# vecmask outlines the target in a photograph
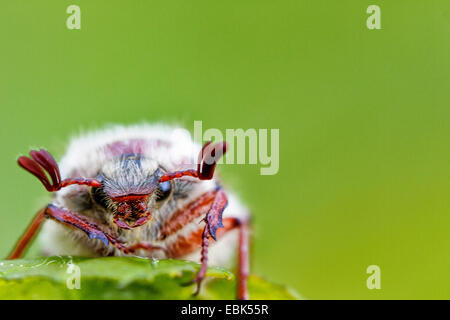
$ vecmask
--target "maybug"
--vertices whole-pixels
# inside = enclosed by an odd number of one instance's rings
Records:
[[[237,251],[238,265],[237,298],[248,299],[246,281],[249,270],[248,249],[248,211],[235,196],[224,190],[214,172],[217,161],[226,151],[226,143],[206,143],[203,147],[194,142],[187,130],[166,126],[144,124],[126,127],[117,126],[83,135],[73,140],[59,165],[47,150],[31,151],[29,157],[24,156],[18,157],[18,164],[39,179],[46,189],[53,194],[52,202],[39,211],[10,254],[9,259],[19,258],[42,225],[41,239],[44,255],[112,256],[123,255],[133,255],[145,257],[187,259],[201,262],[201,267],[192,282],[197,284],[197,294],[209,264],[228,266]],[[215,240],[207,252],[211,239]]]

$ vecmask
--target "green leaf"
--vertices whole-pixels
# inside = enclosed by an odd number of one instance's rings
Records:
[[[68,257],[44,257],[26,260],[6,260],[0,262],[0,299],[235,299],[235,276],[224,268],[210,267],[207,273],[207,277],[198,296],[192,296],[196,285],[185,285],[195,277],[199,267],[197,263],[179,260],[156,260],[133,257],[114,257],[92,258]],[[248,282],[251,299],[299,299],[298,295],[286,287],[270,283],[257,276],[250,276]]]

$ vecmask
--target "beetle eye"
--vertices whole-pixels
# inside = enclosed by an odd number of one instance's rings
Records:
[[[165,200],[166,199],[171,195],[172,191],[172,182],[170,181],[166,181],[161,183],[158,185],[159,192],[157,193],[158,195],[156,200],[159,201]]]

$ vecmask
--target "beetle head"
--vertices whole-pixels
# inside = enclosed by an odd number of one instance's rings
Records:
[[[19,157],[18,164],[23,168],[38,178],[48,191],[54,192],[71,185],[83,185],[92,187],[91,191],[95,200],[106,208],[112,208],[114,214],[113,221],[121,228],[130,229],[146,223],[151,218],[151,211],[157,201],[166,200],[173,192],[173,180],[185,177],[195,178],[201,180],[209,180],[213,178],[217,160],[227,151],[227,144],[223,142],[214,144],[207,142],[200,151],[198,158],[197,169],[192,169],[170,172],[163,172],[156,161],[144,157],[137,153],[122,154],[117,158],[105,162],[98,177],[94,178],[78,178],[74,177],[62,180],[58,165],[50,153],[42,149],[38,151],[32,150],[29,157],[23,156]]]
[[[160,185],[158,180],[163,173],[156,162],[142,157],[136,154],[126,154],[108,162],[103,166],[101,176],[98,178],[102,181],[103,187],[103,191],[107,198],[108,206],[113,209],[114,216],[112,221],[121,228],[130,229],[143,225],[151,218],[151,214],[160,193]]]

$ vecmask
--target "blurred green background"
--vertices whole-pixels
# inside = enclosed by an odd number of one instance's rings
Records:
[[[0,5],[0,25],[1,187],[0,255],[5,256],[38,208],[49,201],[49,195],[35,178],[18,168],[15,159],[33,147],[46,147],[59,158],[64,152],[66,143],[73,134],[108,123],[165,122],[178,123],[193,131],[193,120],[203,120],[203,128],[280,128],[280,170],[276,176],[261,176],[257,165],[224,165],[220,168],[227,184],[237,190],[254,214],[253,271],[272,280],[290,285],[308,299],[450,298],[449,172],[450,42],[450,4],[449,0],[419,1],[262,1],[65,1],[35,1],[2,1]],[[371,3],[381,6],[382,30],[368,30],[366,9]],[[81,6],[81,30],[67,30],[66,9],[71,3]],[[381,290],[368,290],[366,268],[373,264],[381,267]]]

